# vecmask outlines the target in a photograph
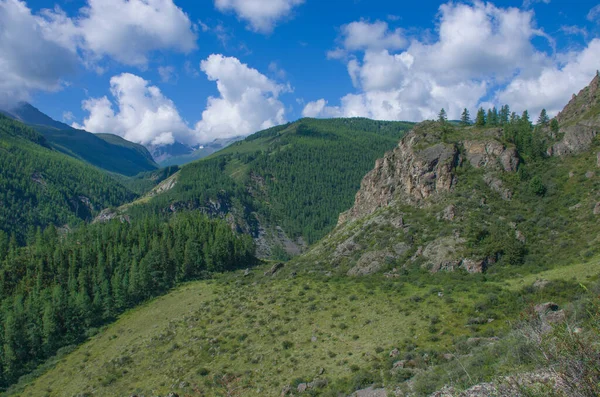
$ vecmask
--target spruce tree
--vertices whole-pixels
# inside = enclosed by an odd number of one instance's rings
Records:
[[[555,117],[553,118],[550,123],[550,128],[553,134],[558,134],[559,132],[559,124]]]
[[[446,123],[447,121],[447,114],[444,108],[442,108],[439,113],[438,116],[438,122],[442,123]]]
[[[467,108],[464,108],[464,109],[461,116],[461,124],[464,126],[469,126],[471,123],[470,114]]]
[[[537,122],[537,125],[547,127],[550,121],[546,111],[546,109],[542,109]]]
[[[485,110],[482,108],[481,107],[478,111],[475,124],[476,124],[477,127],[484,127],[486,124],[486,117]]]

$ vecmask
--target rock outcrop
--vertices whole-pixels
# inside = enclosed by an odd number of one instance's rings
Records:
[[[516,172],[519,164],[519,157],[515,148],[508,148],[498,141],[492,139],[480,141],[464,141],[463,144],[465,151],[466,158],[473,167],[480,168],[496,168],[500,167],[508,172]]]
[[[340,215],[339,224],[351,219],[361,218],[374,212],[379,208],[387,206],[394,200],[398,198],[410,203],[418,205],[425,199],[436,193],[449,192],[455,184],[455,176],[453,171],[457,164],[459,151],[456,145],[439,142],[439,137],[423,132],[433,123],[423,123],[407,135],[392,152],[387,153],[384,158],[377,160],[375,167],[363,180],[359,191],[356,196],[355,205],[348,211]],[[431,141],[437,138],[437,144]]]
[[[600,132],[600,115],[596,113],[600,105],[600,74],[597,74],[590,84],[573,97],[567,105],[556,117],[564,136],[562,140],[554,145],[549,150],[549,154],[556,156],[562,156],[581,153],[589,149],[594,139]]]

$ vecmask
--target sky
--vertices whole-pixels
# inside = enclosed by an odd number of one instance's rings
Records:
[[[7,107],[19,101],[28,101],[53,118],[94,133],[113,133],[152,147],[179,142],[194,145],[218,139],[248,134],[303,117],[368,117],[373,119],[418,121],[435,118],[442,107],[451,119],[458,119],[464,107],[474,115],[477,109],[507,104],[517,113],[527,109],[535,115],[544,107],[553,116],[600,70],[600,3],[593,1],[537,0],[482,2],[458,2],[367,0],[0,0],[0,106]]]

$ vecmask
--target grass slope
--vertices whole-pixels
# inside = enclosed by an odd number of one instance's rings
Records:
[[[600,272],[599,261],[595,260],[584,265],[589,274],[581,279],[551,283],[543,291],[531,288],[531,279],[521,288],[515,289],[519,275],[508,279],[453,273],[431,275],[413,268],[398,279],[387,279],[380,275],[366,278],[348,278],[305,276],[287,277],[284,272],[272,278],[261,275],[266,267],[255,269],[248,278],[239,273],[220,276],[213,280],[190,283],[167,295],[129,312],[72,353],[59,360],[54,367],[37,379],[25,379],[8,395],[47,396],[66,396],[165,395],[171,391],[188,396],[278,396],[284,386],[319,380],[319,387],[309,395],[337,396],[376,383],[392,390],[414,375],[418,395],[425,395],[441,387],[451,373],[457,376],[452,380],[464,387],[518,370],[534,369],[532,363],[522,362],[505,351],[483,351],[468,338],[508,335],[511,327],[531,305],[552,300],[563,306],[579,293],[579,281],[588,282]],[[418,375],[445,365],[443,354],[464,353],[465,376],[455,362],[450,362],[450,371],[432,378]],[[391,373],[392,363],[403,358],[413,361],[417,369]],[[401,355],[390,359],[389,352],[398,347]]]

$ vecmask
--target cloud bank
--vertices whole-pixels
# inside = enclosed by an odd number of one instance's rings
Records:
[[[219,97],[208,97],[206,109],[202,113],[200,119],[193,128],[181,117],[173,101],[163,95],[160,89],[137,75],[126,73],[113,77],[110,82],[111,97],[91,98],[84,101],[82,107],[89,113],[82,124],[72,124],[77,128],[81,128],[94,133],[113,133],[133,142],[156,146],[172,144],[176,141],[192,145],[209,142],[215,139],[246,135],[285,122],[285,108],[278,98],[280,94],[289,90],[288,86],[279,84],[235,58],[214,53],[201,63],[200,68],[206,75],[209,80],[216,82]]]
[[[305,117],[366,117],[378,119],[418,121],[435,118],[441,108],[445,108],[450,118],[458,119],[464,107],[474,111],[481,104],[498,106],[507,103],[517,110],[528,109],[537,113],[545,106],[551,115],[557,113],[574,92],[589,83],[600,63],[599,40],[590,41],[583,50],[564,53],[553,53],[538,51],[531,42],[536,38],[546,39],[549,48],[553,48],[554,41],[536,26],[533,11],[514,8],[499,8],[490,3],[476,2],[472,4],[448,3],[440,6],[436,40],[413,39],[404,48],[402,29],[391,30],[385,22],[356,22],[343,26],[338,41],[343,44],[328,54],[330,58],[344,59],[351,79],[357,91],[341,97],[339,105],[331,105],[324,99],[308,103],[302,112]]]
[[[72,75],[82,64],[89,68],[101,70],[97,63],[106,58],[131,66],[146,67],[151,53],[158,51],[169,51],[188,52],[196,48],[196,29],[186,14],[170,0],[89,0],[76,17],[70,17],[58,7],[41,11],[34,15],[23,0],[0,0],[0,97],[11,98],[15,101],[26,100],[33,91],[57,91],[64,85],[64,79]]]

